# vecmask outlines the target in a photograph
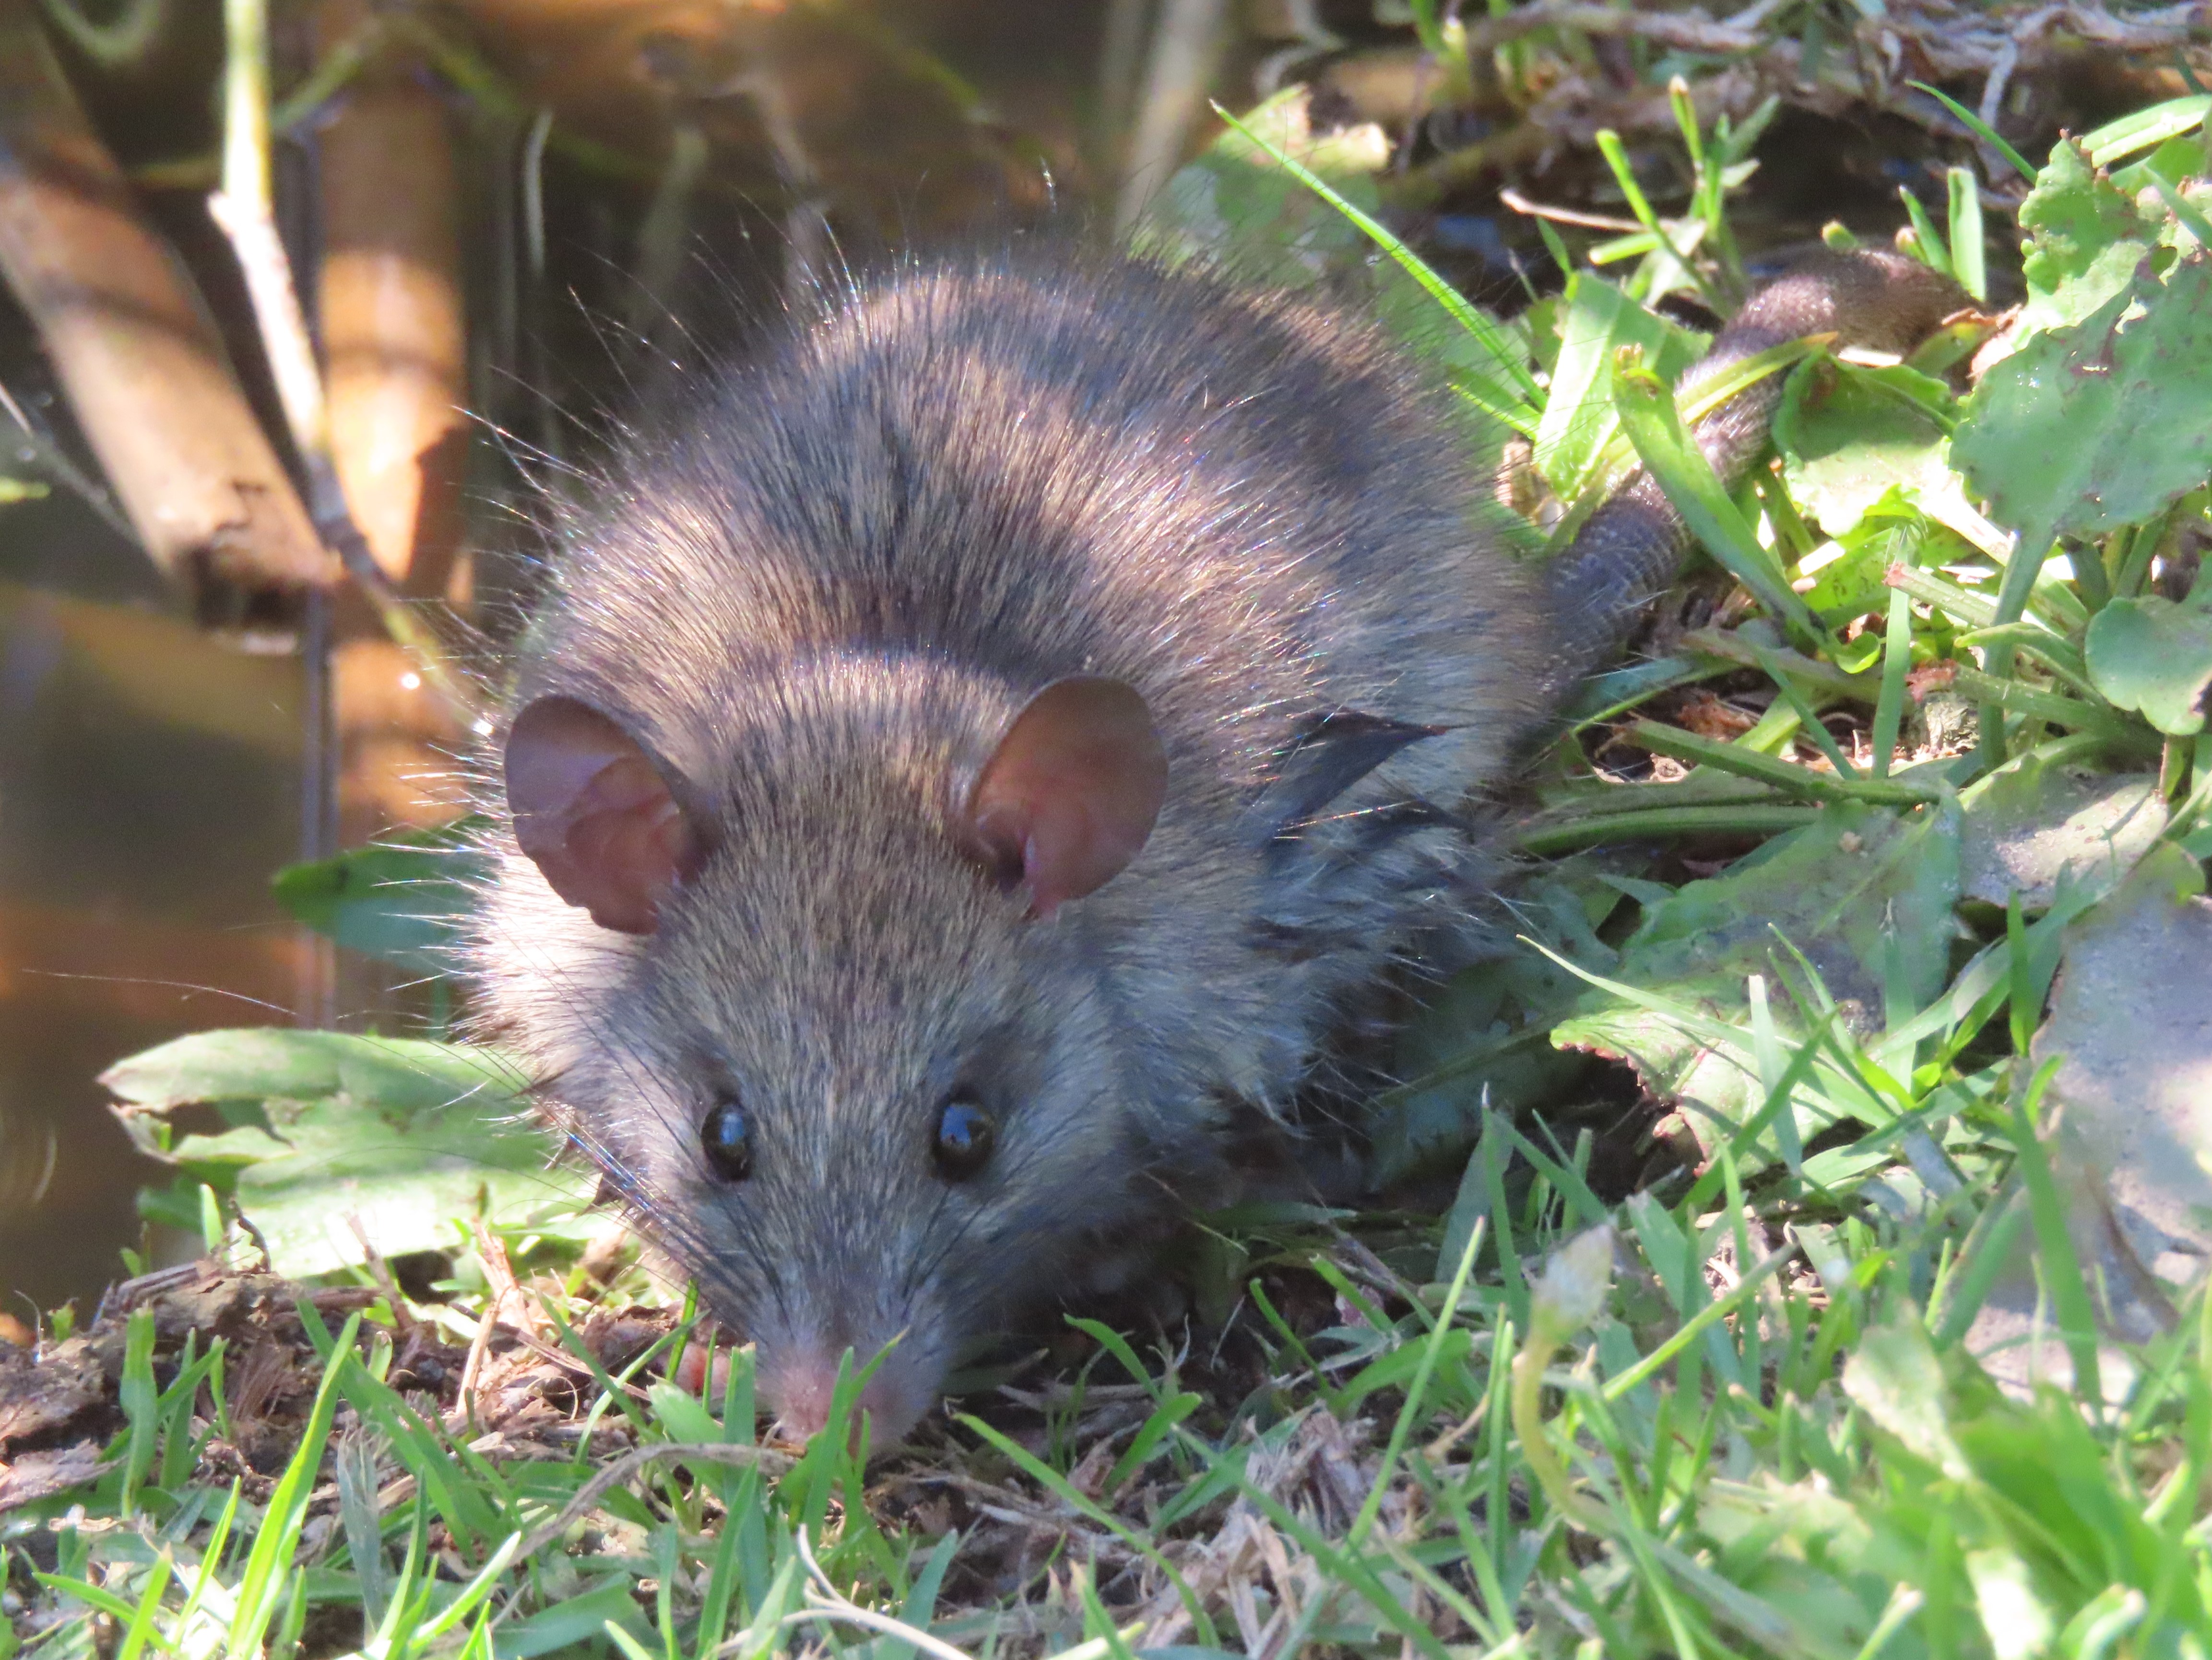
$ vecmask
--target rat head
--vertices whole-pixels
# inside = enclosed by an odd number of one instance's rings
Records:
[[[591,1027],[568,1048],[556,1090],[642,1224],[695,1276],[709,1306],[756,1343],[763,1392],[793,1433],[821,1427],[844,1351],[862,1365],[889,1348],[860,1403],[884,1445],[926,1412],[961,1343],[1049,1281],[1070,1250],[1158,1200],[1144,1173],[1154,1153],[1127,1035],[1114,1015],[1115,957],[1085,899],[1118,874],[1146,843],[1165,794],[1165,755],[1143,699],[1119,680],[1080,676],[1048,685],[1005,722],[969,730],[875,698],[779,708],[776,735],[684,777],[592,704],[560,694],[530,701],[512,721],[504,766],[517,843],[558,896],[631,944],[631,967],[591,1010]]]

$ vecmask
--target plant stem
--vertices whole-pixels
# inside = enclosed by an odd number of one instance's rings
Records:
[[[1511,1371],[1510,1418],[1523,1458],[1555,1508],[1574,1524],[1595,1534],[1608,1532],[1610,1519],[1601,1506],[1576,1491],[1561,1459],[1550,1442],[1541,1409],[1544,1375],[1559,1345],[1541,1330],[1532,1330],[1528,1340],[1514,1356]]]
[[[1650,720],[1638,720],[1629,728],[1626,738],[1652,752],[1755,779],[1785,792],[1824,802],[1851,800],[1876,804],[1912,806],[1934,799],[1936,792],[1929,786],[1896,780],[1833,777],[1791,762],[1758,754],[1737,745],[1717,742]]]
[[[308,475],[308,512],[316,530],[368,599],[386,631],[465,723],[481,718],[481,700],[430,627],[405,603],[377,562],[347,508],[332,459],[323,385],[287,254],[275,221],[271,191],[267,0],[225,0],[226,54],[222,186],[208,203],[210,215],[228,239],[238,262],[291,438]]]
[[[1810,805],[1775,803],[1706,807],[1668,807],[1601,815],[1522,832],[1514,839],[1516,848],[1532,856],[1545,857],[1607,843],[1699,834],[1773,835],[1811,821],[1818,810]]]
[[[1957,690],[1987,706],[2001,707],[2075,731],[2095,734],[2109,744],[2143,753],[2154,753],[2160,745],[2156,733],[2131,727],[2105,709],[2075,699],[2067,698],[1960,664],[1954,670],[1953,684]]]

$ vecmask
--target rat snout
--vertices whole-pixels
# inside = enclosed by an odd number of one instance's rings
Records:
[[[805,1440],[820,1431],[829,1420],[842,1360],[849,1349],[855,1374],[875,1355],[859,1346],[804,1340],[787,1345],[761,1345],[757,1371],[761,1390],[785,1436]],[[910,1338],[891,1344],[863,1387],[853,1412],[852,1428],[856,1439],[862,1414],[869,1419],[871,1449],[880,1451],[897,1444],[933,1404],[942,1372],[931,1357]]]

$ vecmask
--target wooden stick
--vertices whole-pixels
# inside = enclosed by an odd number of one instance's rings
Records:
[[[84,117],[27,0],[0,0],[0,270],[37,328],[76,418],[139,540],[162,571],[192,591],[204,615],[229,609],[223,591],[263,597],[330,583],[337,570],[240,387],[197,290],[172,251],[141,215],[121,172]]]
[[[240,266],[292,439],[307,475],[313,525],[392,639],[415,661],[422,676],[465,724],[479,718],[477,692],[456,664],[434,625],[410,608],[378,560],[349,512],[331,453],[328,405],[287,254],[276,225],[272,202],[267,44],[267,0],[225,0],[226,56],[222,187],[209,201],[210,215],[227,235]]]
[[[468,391],[456,172],[447,113],[439,95],[422,80],[419,54],[388,46],[361,68],[346,95],[322,121],[319,139],[323,252],[317,276],[329,443],[347,504],[379,566],[411,598],[446,597],[463,538],[462,493]],[[337,55],[374,23],[365,0],[323,0],[315,18],[325,55]]]

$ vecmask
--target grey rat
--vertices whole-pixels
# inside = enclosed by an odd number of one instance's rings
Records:
[[[1336,1011],[1419,936],[1467,913],[1480,792],[1573,681],[1602,662],[1671,573],[1686,535],[1656,488],[1632,483],[1547,571],[1510,556],[1463,403],[1351,309],[1136,261],[996,258],[915,265],[854,288],[751,365],[714,376],[681,428],[634,449],[572,524],[495,736],[507,806],[470,957],[484,1026],[532,1068],[549,1110],[721,1319],[756,1343],[763,1394],[793,1433],[823,1422],[842,1354],[884,1357],[860,1401],[885,1445],[927,1412],[957,1349],[1220,1185],[1235,1104],[1280,1112],[1300,1086]],[[1754,297],[1697,373],[1809,331],[1901,350],[1964,300],[1948,282],[1898,255],[1829,256]],[[1718,469],[1738,473],[1763,441],[1773,376],[1699,429]]]

